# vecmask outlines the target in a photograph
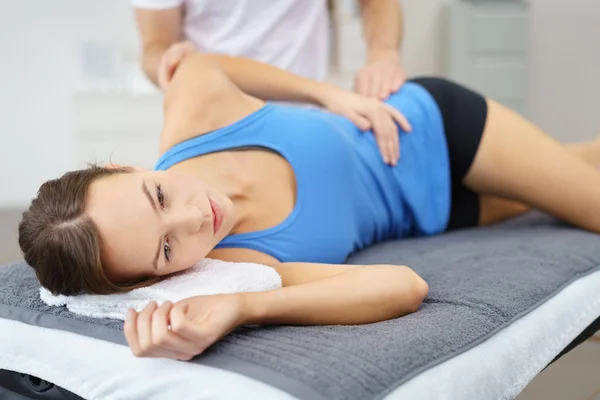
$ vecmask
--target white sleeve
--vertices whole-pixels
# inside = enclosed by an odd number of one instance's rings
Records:
[[[161,10],[166,9],[175,8],[183,4],[184,0],[131,0],[132,4],[135,8],[151,9],[156,10]]]

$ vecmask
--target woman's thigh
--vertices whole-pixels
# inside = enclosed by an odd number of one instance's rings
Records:
[[[476,155],[470,168],[464,179],[465,186],[477,193],[509,199],[543,211],[585,229],[600,232],[600,174],[597,169],[575,155],[564,146],[546,134],[529,121],[493,100],[487,100],[488,112],[484,131]]]

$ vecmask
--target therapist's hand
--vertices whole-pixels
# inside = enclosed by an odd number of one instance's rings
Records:
[[[355,78],[354,85],[354,90],[359,94],[383,100],[387,99],[391,94],[397,92],[406,81],[406,73],[400,61],[398,52],[394,51],[381,52],[370,55],[367,62],[358,72]]]
[[[195,296],[175,303],[165,303],[159,308],[155,302],[150,303],[143,311],[137,313],[133,310],[129,310],[125,321],[124,332],[128,343],[135,356],[142,357],[161,357],[182,360],[189,360],[201,353],[235,328],[245,322],[245,305],[241,294],[225,294],[223,295]]]
[[[157,71],[158,82],[161,89],[165,90],[172,78],[177,68],[183,59],[197,51],[194,45],[189,40],[172,44],[162,56]]]
[[[385,163],[393,166],[397,164],[400,157],[400,148],[398,126],[405,132],[410,132],[412,128],[405,116],[395,108],[377,99],[367,97],[332,86],[328,86],[322,92],[321,104],[331,112],[344,116],[354,123],[359,129],[365,131],[372,129]]]

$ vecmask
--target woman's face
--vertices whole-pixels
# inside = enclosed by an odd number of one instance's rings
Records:
[[[234,206],[228,197],[207,186],[192,175],[170,171],[164,172],[137,170],[130,173],[121,173],[99,179],[92,184],[88,195],[87,212],[97,226],[101,235],[103,265],[108,278],[116,282],[170,274],[192,267],[209,253],[230,231],[235,223]]]

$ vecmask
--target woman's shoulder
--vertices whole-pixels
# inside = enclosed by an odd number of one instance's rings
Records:
[[[160,143],[160,155],[176,144],[197,136],[223,128],[235,123],[253,113],[263,106],[264,102],[241,91],[220,70],[210,70],[202,80],[195,79],[191,82],[181,79],[174,79],[165,94],[164,109],[164,123]]]

